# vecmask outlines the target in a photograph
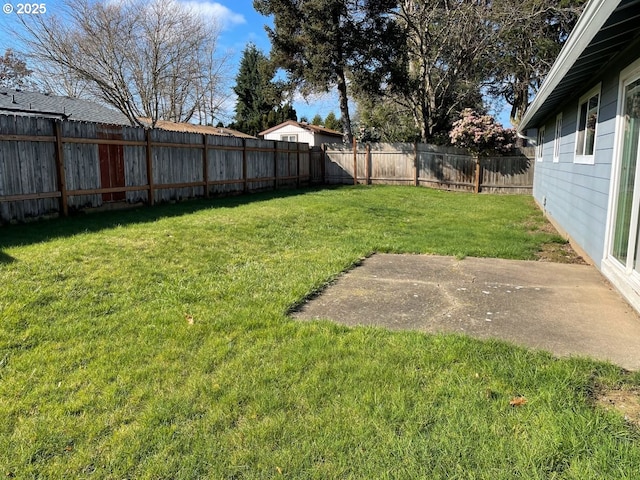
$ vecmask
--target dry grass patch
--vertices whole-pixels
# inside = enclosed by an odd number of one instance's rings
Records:
[[[627,387],[619,389],[607,389],[600,392],[596,397],[596,404],[602,407],[606,410],[615,411],[623,415],[627,422],[640,428],[640,389]]]

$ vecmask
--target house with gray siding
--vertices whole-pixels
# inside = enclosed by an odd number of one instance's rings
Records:
[[[640,311],[640,167],[640,0],[590,0],[521,123],[518,132],[536,143],[535,171],[533,193],[535,199],[550,220],[584,257],[595,265],[636,309]]]

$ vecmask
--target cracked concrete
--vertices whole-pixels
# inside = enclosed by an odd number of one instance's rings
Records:
[[[433,333],[442,332],[464,333],[479,338],[497,338],[521,345],[549,351],[560,356],[579,355],[610,361],[630,370],[640,370],[640,317],[592,266],[495,259],[468,258],[461,260],[442,256],[376,254],[342,276],[321,294],[301,307],[293,316],[299,319],[329,319],[348,325],[371,325],[397,330],[407,329]]]

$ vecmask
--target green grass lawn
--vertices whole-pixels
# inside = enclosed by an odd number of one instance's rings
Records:
[[[458,336],[344,327],[327,322],[299,323],[288,318],[286,312],[371,252],[406,252],[532,259],[543,243],[560,239],[538,230],[545,222],[530,197],[457,194],[411,187],[348,187],[332,189],[271,193],[81,216],[0,229],[0,478],[215,479],[378,479],[459,479],[640,478],[640,434],[619,415],[593,406],[592,394],[599,385],[640,384],[640,375],[626,373],[611,365],[583,359],[560,359],[496,341],[485,342]],[[527,398],[527,404],[513,408],[508,402],[518,394]]]

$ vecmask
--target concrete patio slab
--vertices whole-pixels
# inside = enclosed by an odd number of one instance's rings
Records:
[[[640,317],[592,266],[528,261],[476,258],[459,259],[441,256],[376,254],[342,276],[321,294],[304,305],[293,316],[299,319],[329,319],[348,325],[370,325],[400,330],[407,329],[433,333],[442,332],[464,333],[479,338],[497,338],[525,346],[549,351],[559,356],[579,355],[610,361],[630,370],[640,370]]]

